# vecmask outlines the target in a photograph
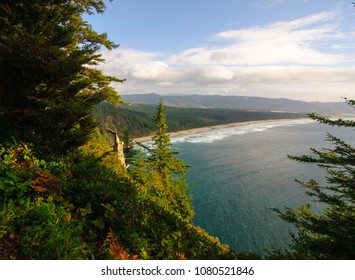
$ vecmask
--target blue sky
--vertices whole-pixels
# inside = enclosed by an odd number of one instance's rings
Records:
[[[355,9],[350,1],[340,0],[260,0],[256,1],[226,0],[115,0],[111,3],[107,2],[107,11],[102,15],[90,16],[86,18],[96,31],[108,33],[110,39],[121,46],[113,51],[101,50],[106,62],[99,67],[106,73],[127,79],[126,83],[115,85],[120,94],[141,93],[180,94],[211,94],[253,96],[296,99],[310,101],[341,101],[341,97],[355,98]]]

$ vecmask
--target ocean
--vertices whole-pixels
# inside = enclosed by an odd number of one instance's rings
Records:
[[[305,191],[294,179],[299,179],[303,180],[316,179],[324,183],[324,171],[318,167],[312,164],[299,163],[288,159],[287,155],[311,154],[310,148],[330,147],[330,143],[325,140],[327,131],[354,144],[353,129],[334,128],[306,119],[265,122],[205,132],[193,135],[172,138],[173,148],[180,151],[179,157],[192,166],[188,172],[190,191],[193,196],[193,206],[196,213],[194,220],[194,224],[201,227],[224,243],[239,251],[261,253],[273,246],[284,249],[290,242],[290,232],[294,231],[294,227],[279,218],[272,208],[284,209],[286,207],[294,208],[303,204],[310,203],[316,212],[323,206],[310,200]]]

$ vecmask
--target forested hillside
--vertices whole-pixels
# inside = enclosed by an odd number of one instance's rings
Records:
[[[306,117],[306,114],[281,112],[261,111],[254,111],[220,108],[191,108],[167,107],[167,119],[168,131],[171,132],[207,126],[211,126],[229,123],[243,122],[250,121],[260,120],[298,118]],[[128,129],[132,137],[139,137],[148,135],[152,132],[149,128],[153,123],[151,117],[154,113],[156,109],[156,105],[138,104],[122,105],[117,108],[106,102],[96,105],[94,114],[100,124],[101,130],[104,131],[106,127],[114,128],[123,135]]]
[[[155,137],[155,144],[149,153],[143,153],[131,158],[129,170],[119,159],[117,144],[113,151],[106,141],[106,136],[99,133],[93,112],[95,106],[104,101],[116,107],[121,101],[119,95],[109,84],[113,81],[119,82],[124,80],[105,75],[94,67],[104,61],[98,52],[102,46],[111,49],[117,47],[103,34],[97,34],[83,18],[83,14],[104,13],[105,5],[101,0],[86,1],[6,0],[0,3],[0,237],[0,259],[225,259],[238,258],[237,254],[192,223],[193,212],[185,176],[187,166],[171,152],[164,111],[162,104],[148,117],[147,113],[132,112],[122,108],[111,120],[124,120],[124,124],[137,134],[144,120],[153,118],[150,131]]]
[[[157,104],[161,98],[163,98],[167,106],[180,107],[203,108],[224,108],[245,110],[277,111],[307,113],[312,112],[320,114],[353,114],[352,110],[342,102],[307,102],[296,100],[292,100],[284,98],[266,98],[260,97],[238,96],[208,95],[200,95],[196,94],[192,95],[175,95],[171,94],[167,95],[160,95],[152,93],[150,94],[135,94],[121,96],[125,101],[133,103],[148,104]]]

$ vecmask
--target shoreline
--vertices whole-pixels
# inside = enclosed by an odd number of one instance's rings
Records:
[[[231,123],[212,126],[210,126],[195,128],[168,133],[171,139],[172,138],[182,136],[188,136],[205,132],[209,132],[215,130],[230,128],[235,127],[252,125],[261,123],[265,123],[279,121],[305,120],[309,120],[309,118],[295,118],[291,119],[273,119],[263,120],[251,121],[237,122]],[[146,136],[132,139],[134,143],[138,143],[147,142],[152,140],[152,135],[148,136]]]

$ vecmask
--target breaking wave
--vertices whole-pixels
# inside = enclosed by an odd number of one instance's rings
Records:
[[[171,143],[192,143],[196,144],[203,143],[213,143],[234,135],[240,135],[249,133],[260,132],[277,127],[281,127],[298,125],[310,123],[314,121],[308,119],[296,120],[280,120],[260,122],[251,124],[247,124],[237,125],[235,127],[231,127],[218,129],[212,129],[209,131],[199,133],[191,135],[178,136],[171,138]]]

